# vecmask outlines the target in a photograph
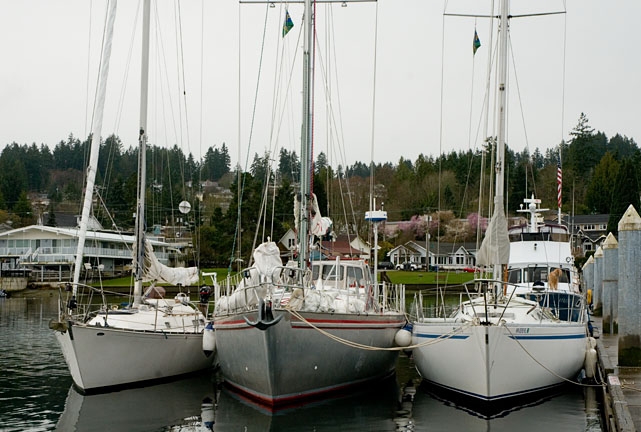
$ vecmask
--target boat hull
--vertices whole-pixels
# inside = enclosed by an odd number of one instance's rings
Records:
[[[212,365],[213,356],[206,356],[202,348],[203,333],[178,333],[125,330],[115,328],[91,326],[69,322],[67,331],[62,332],[58,331],[54,332],[61,348],[75,385],[82,393],[97,392],[114,386],[134,385],[146,382],[166,379],[206,369]]]
[[[412,350],[417,370],[425,380],[465,396],[485,402],[506,399],[542,391],[576,378],[583,365],[587,344],[585,325],[581,323],[573,323],[548,325],[524,324],[490,325],[470,325],[440,320],[440,322],[414,322],[413,335],[413,344],[424,344]]]
[[[274,317],[283,316],[277,323],[263,330],[250,325],[246,321],[256,321],[257,313],[236,314],[215,318],[215,325],[218,360],[223,377],[227,383],[262,404],[273,407],[286,405],[385,377],[393,373],[399,350],[369,350],[348,345],[345,341],[380,348],[395,348],[394,337],[406,322],[402,314],[381,315],[296,312],[297,317],[284,310],[274,310]],[[332,338],[340,338],[344,341],[338,341]]]

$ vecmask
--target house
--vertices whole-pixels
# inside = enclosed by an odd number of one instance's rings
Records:
[[[475,243],[457,243],[429,242],[429,244],[425,244],[414,241],[408,241],[407,243],[397,246],[388,252],[389,259],[394,265],[401,264],[406,262],[413,263],[420,267],[424,267],[426,262],[426,252],[428,246],[429,248],[429,265],[438,267],[445,270],[461,270],[467,267],[474,267],[476,264],[476,247]]]
[[[415,264],[419,267],[425,266],[426,248],[424,245],[420,245],[414,241],[409,241],[392,249],[388,253],[389,261],[391,261],[395,266],[406,262]],[[433,265],[434,258],[432,254],[430,254],[430,264]]]
[[[357,236],[337,235],[339,236],[332,236],[332,240],[325,240],[320,242],[321,251],[324,256],[359,257],[365,259],[369,259],[370,253],[370,245]],[[293,229],[289,229],[281,238],[278,242],[279,246],[284,253],[280,256],[286,255],[290,257],[296,248],[297,242],[297,236]]]
[[[609,218],[609,214],[593,214],[591,215],[585,215],[563,216],[563,223],[570,227],[570,231],[572,236],[572,251],[575,256],[584,256],[588,252],[594,252],[605,240],[608,234],[607,227]]]
[[[42,282],[49,280],[68,281],[75,262],[79,232],[78,228],[64,228],[39,225],[32,225],[0,233],[0,271],[22,268],[31,269],[31,273],[35,281]],[[134,235],[105,231],[88,231],[86,235],[84,254],[84,266],[86,271],[100,270],[104,277],[120,275],[130,271],[132,262],[132,246],[135,240]],[[176,244],[170,244],[161,239],[150,239],[159,262],[170,266],[176,255],[180,255],[180,251]]]

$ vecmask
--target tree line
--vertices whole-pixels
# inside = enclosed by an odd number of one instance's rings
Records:
[[[191,230],[200,259],[207,265],[226,265],[239,257],[246,261],[253,245],[268,236],[277,241],[294,225],[293,203],[300,174],[300,160],[294,151],[281,150],[272,168],[273,154],[255,155],[248,171],[239,173],[232,165],[227,145],[209,147],[201,161],[177,147],[165,148],[150,146],[147,153],[147,226],[182,224]],[[384,206],[390,221],[409,221],[418,216],[448,209],[456,219],[479,213],[487,218],[489,192],[479,202],[479,191],[482,184],[486,191],[493,172],[491,153],[493,140],[489,139],[484,149],[452,152],[434,157],[421,154],[413,161],[403,158],[398,161],[372,164],[358,161],[352,165],[332,167],[324,153],[314,161],[313,187],[323,214],[332,217],[334,231],[357,233],[363,238],[371,238],[371,228],[363,217],[369,208],[371,188],[379,206]],[[518,152],[506,148],[505,177],[509,213],[515,213],[524,198],[533,194],[542,200],[542,207],[556,209],[557,169],[561,164],[563,181],[562,212],[570,214],[610,213],[610,230],[616,233],[616,224],[629,204],[639,208],[639,176],[641,172],[641,152],[633,139],[618,134],[610,138],[590,126],[587,116],[581,114],[577,125],[570,133],[570,139],[542,152],[538,149]],[[27,197],[36,192],[47,197],[49,204],[43,221],[54,226],[56,208],[75,206],[79,213],[86,164],[91,137],[83,140],[70,136],[52,149],[46,146],[9,144],[0,155],[0,222],[12,221],[16,227],[35,223],[34,202]],[[96,215],[106,228],[132,229],[136,197],[138,148],[125,149],[118,136],[110,136],[101,143],[97,181]],[[190,201],[194,211],[182,220],[176,209],[182,200]],[[218,188],[207,186],[206,180],[218,183]],[[231,191],[225,199],[221,191]]]

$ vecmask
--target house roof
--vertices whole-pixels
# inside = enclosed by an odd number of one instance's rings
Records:
[[[79,228],[69,228],[51,227],[43,225],[32,225],[3,232],[0,232],[0,239],[6,239],[14,237],[18,237],[22,234],[34,232],[34,231],[46,234],[71,238],[77,238],[79,235]],[[90,241],[102,241],[111,242],[132,243],[136,240],[134,235],[103,231],[88,231],[86,233],[86,239]],[[149,238],[152,245],[157,246],[167,246],[167,243]]]
[[[326,249],[330,255],[340,256],[349,255],[359,255],[363,252],[354,248],[346,241],[335,240],[337,241],[322,242],[323,249]]]
[[[455,243],[430,241],[429,245],[430,254],[438,254],[440,255],[453,254],[457,253],[460,249],[463,249],[464,253],[470,254],[474,254],[477,248],[475,242],[469,242]],[[395,247],[388,253],[392,253],[398,250],[404,249],[411,253],[416,253],[423,254],[425,250],[425,246],[418,242],[413,241],[409,241],[404,244]]]
[[[590,214],[586,215],[575,215],[569,217],[569,222],[575,225],[581,224],[594,223],[607,223],[609,219],[609,214]],[[563,219],[566,224],[568,221],[568,216],[564,216]]]

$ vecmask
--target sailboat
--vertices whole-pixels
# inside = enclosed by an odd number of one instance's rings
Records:
[[[504,164],[505,158],[508,20],[509,4],[507,0],[502,0],[500,6],[500,22],[498,96],[499,112],[496,157],[494,209],[485,237],[477,255],[477,265],[491,266],[493,278],[475,280],[475,290],[467,290],[468,298],[460,301],[454,312],[448,317],[428,318],[420,315],[413,323],[412,343],[415,365],[423,379],[432,384],[477,403],[481,406],[505,403],[546,390],[576,378],[583,366],[589,346],[587,327],[587,313],[582,296],[567,290],[572,296],[572,310],[560,313],[561,304],[550,302],[553,290],[538,284],[510,284],[506,266],[511,265],[512,276],[528,265],[518,251],[527,245],[510,243],[510,234],[517,241],[521,240],[516,230],[509,231],[504,209]],[[528,247],[549,250],[551,245],[535,239]],[[563,261],[568,257],[569,249],[563,249]],[[569,276],[569,262],[565,262],[566,276]],[[513,244],[517,253],[510,253]],[[533,268],[540,263],[531,262]],[[530,259],[536,258],[530,253]]]
[[[312,96],[312,73],[313,19],[311,1],[305,0],[304,24],[303,124],[302,128],[300,192],[294,203],[295,224],[298,235],[297,259],[283,264],[278,246],[272,241],[261,243],[253,252],[253,265],[241,271],[237,280],[227,282],[221,290],[226,294],[216,298],[213,319],[219,366],[225,383],[236,391],[269,408],[284,407],[384,378],[394,372],[400,346],[395,341],[398,332],[402,332],[406,322],[404,311],[404,287],[376,283],[365,260],[340,257],[316,260],[317,254],[310,253],[310,244],[314,238],[325,235],[328,223],[322,216],[315,195],[311,192]],[[367,218],[375,224],[385,216],[384,211],[372,209]]]
[[[109,305],[103,291],[78,283],[83,260],[83,251],[97,165],[101,123],[101,113],[104,100],[113,27],[117,2],[111,2],[103,63],[96,111],[98,120],[93,128],[92,146],[80,228],[73,283],[68,283],[61,297],[58,319],[50,322],[68,365],[75,386],[83,393],[100,392],[119,386],[134,385],[178,376],[209,368],[212,364],[214,356],[203,353],[202,346],[205,317],[191,302],[187,294],[181,292],[175,298],[167,299],[163,296],[165,289],[155,284],[162,282],[187,287],[197,282],[199,277],[197,268],[169,268],[158,261],[149,240],[145,238],[144,221],[146,178],[145,173],[146,130],[150,0],[145,0],[143,12],[143,56],[141,88],[141,122],[139,142],[138,193],[134,254],[135,283],[133,303]],[[96,306],[91,303],[95,297],[102,298],[102,303]],[[143,294],[143,281],[151,281],[151,284]]]

